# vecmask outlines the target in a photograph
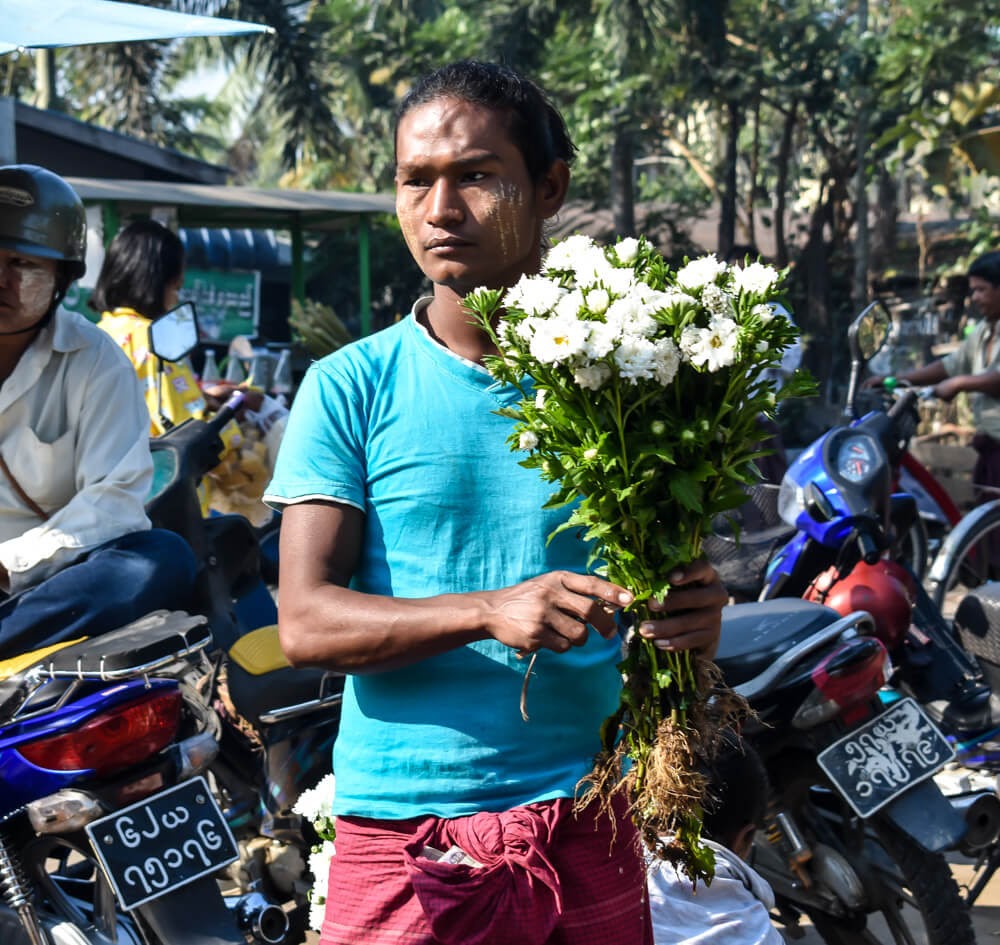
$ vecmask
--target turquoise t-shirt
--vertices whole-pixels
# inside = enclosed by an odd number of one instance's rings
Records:
[[[479,365],[468,362],[436,343],[413,316],[330,355],[311,367],[296,396],[266,499],[275,506],[309,497],[335,499],[365,512],[363,547],[351,587],[367,593],[409,598],[502,588],[555,569],[585,571],[588,548],[569,530],[547,544],[548,534],[565,518],[565,510],[542,510],[554,487],[520,464],[505,442],[512,423],[493,412],[517,399],[517,391],[499,384]],[[588,643],[565,654],[540,651],[528,693],[529,722],[521,719],[519,701],[526,663],[495,639],[474,643],[395,671],[347,677],[340,732],[334,749],[337,814],[401,820],[428,814],[451,817],[573,795],[599,748],[599,726],[618,704],[620,644],[591,632]]]

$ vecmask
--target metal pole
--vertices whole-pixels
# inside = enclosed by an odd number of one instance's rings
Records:
[[[292,298],[302,305],[305,301],[304,243],[300,219],[296,217],[291,226],[291,257],[292,277],[291,282]]]

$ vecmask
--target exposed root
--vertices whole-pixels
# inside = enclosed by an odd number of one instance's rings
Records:
[[[650,851],[685,871],[691,879],[710,881],[713,874],[713,854],[702,844],[700,829],[709,786],[703,772],[712,761],[726,732],[737,729],[753,713],[745,699],[724,685],[718,668],[709,660],[697,657],[692,663],[698,692],[685,694],[675,702],[685,705],[681,712],[665,708],[654,732],[647,719],[635,718],[630,705],[648,706],[646,699],[623,699],[624,711],[620,711],[614,731],[606,732],[606,748],[596,759],[592,773],[579,785],[583,789],[576,802],[577,812],[593,804],[612,819],[613,798],[624,793],[641,841]],[[624,683],[646,696],[640,681],[632,677]]]

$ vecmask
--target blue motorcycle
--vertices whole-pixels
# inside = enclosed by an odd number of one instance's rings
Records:
[[[204,618],[160,610],[101,638],[56,646],[0,664],[0,936],[10,945],[174,945],[245,945],[248,933],[265,942],[281,942],[288,925],[282,910],[253,895],[224,898],[215,876],[240,856],[238,846],[205,776],[218,750],[218,726],[185,681],[202,660],[211,640]]]

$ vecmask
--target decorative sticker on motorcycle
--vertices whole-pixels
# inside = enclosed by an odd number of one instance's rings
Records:
[[[915,784],[933,775],[955,755],[954,749],[920,707],[911,699],[904,699],[895,703],[883,713],[843,737],[818,755],[818,762],[833,784],[858,815],[864,818],[870,816]]]

